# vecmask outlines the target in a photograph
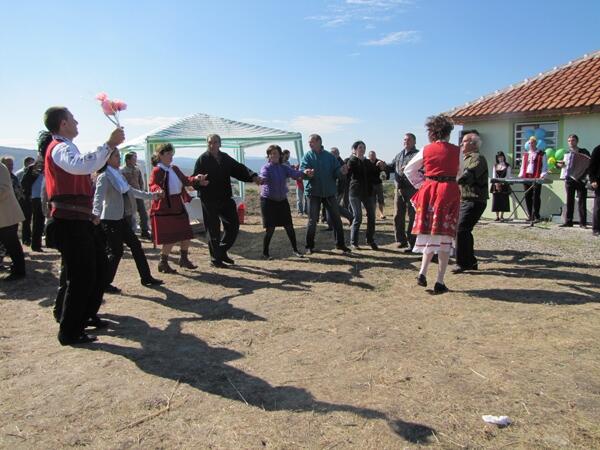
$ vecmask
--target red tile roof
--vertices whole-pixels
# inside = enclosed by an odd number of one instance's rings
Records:
[[[530,79],[526,79],[520,84],[489,95],[452,110],[447,113],[457,123],[461,124],[466,122],[496,118],[531,116],[547,116],[563,114],[578,114],[596,112],[600,112],[600,50],[563,66],[554,69]]]

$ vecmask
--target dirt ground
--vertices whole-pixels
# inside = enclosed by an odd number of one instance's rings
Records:
[[[259,216],[250,215],[231,254],[237,263],[227,270],[209,268],[205,239],[195,240],[190,257],[200,268],[162,277],[166,285],[154,289],[142,287],[128,251],[114,283],[124,290],[121,295],[106,295],[101,314],[112,326],[98,333],[98,342],[81,348],[61,347],[56,340],[57,325],[51,314],[57,280],[57,253],[30,254],[29,277],[15,284],[0,284],[0,447],[5,448],[67,448],[84,446],[103,449],[156,448],[337,448],[386,449],[428,446],[443,448],[600,448],[600,241],[587,230],[482,222],[474,231],[480,271],[446,277],[450,293],[435,297],[415,284],[420,257],[403,253],[394,246],[390,202],[386,220],[377,222],[378,251],[362,250],[347,256],[335,251],[331,235],[320,224],[316,242],[320,252],[309,258],[293,258],[284,231],[277,231],[272,242],[272,261],[261,260],[262,232]],[[482,414],[509,415],[513,424],[503,429],[482,422]],[[294,217],[299,243],[303,243],[306,219]],[[144,244],[151,266],[155,273],[159,251]],[[431,286],[435,278],[433,265],[428,276]]]

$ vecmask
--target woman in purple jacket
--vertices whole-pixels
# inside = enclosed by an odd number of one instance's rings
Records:
[[[287,197],[288,187],[288,178],[299,179],[305,174],[308,176],[312,176],[312,169],[308,169],[303,172],[292,168],[287,165],[281,164],[282,158],[282,150],[280,146],[276,145],[270,145],[266,151],[268,162],[261,168],[260,175],[265,181],[261,186],[260,200],[263,225],[266,231],[263,243],[263,258],[270,260],[269,249],[270,242],[276,227],[280,225],[284,227],[291,243],[294,254],[299,257],[303,257],[303,254],[299,252],[289,204]]]

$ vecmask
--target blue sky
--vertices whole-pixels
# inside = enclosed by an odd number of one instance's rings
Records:
[[[299,132],[322,134],[326,147],[337,146],[345,156],[354,140],[362,139],[384,159],[390,159],[401,149],[404,132],[416,133],[419,147],[425,143],[424,118],[446,110],[600,49],[600,1],[560,1],[324,0],[290,1],[102,1],[98,2],[53,0],[9,2],[3,6],[3,25],[0,29],[0,93],[4,106],[1,113],[0,145],[33,148],[37,131],[43,128],[42,115],[47,106],[58,104],[68,106],[80,123],[80,135],[76,141],[84,152],[105,139],[112,125],[101,113],[94,96],[101,91],[126,101],[130,107],[121,115],[128,138],[134,138],[169,121],[198,112]]]

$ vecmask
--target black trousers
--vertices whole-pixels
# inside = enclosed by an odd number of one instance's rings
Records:
[[[412,197],[416,191],[414,188],[396,188],[395,199],[395,212],[394,216],[395,234],[395,239],[397,243],[407,243],[411,248],[415,246],[416,236],[411,233],[414,222],[415,214],[415,210],[411,202]],[[408,226],[406,226],[406,217],[408,214]]]
[[[31,248],[35,250],[41,249],[42,245],[42,238],[44,230],[45,220],[44,214],[42,208],[41,198],[33,198],[31,201],[31,219],[32,223],[31,244]]]
[[[523,186],[525,191],[527,191],[525,194],[525,200],[529,217],[530,220],[535,219],[540,219],[540,215],[541,195],[541,191],[542,185],[537,183],[533,184],[533,188],[529,189],[532,185],[532,183],[524,183]]]
[[[573,223],[573,218],[575,199],[575,194],[578,193],[578,203],[579,223],[585,225],[587,222],[587,212],[586,208],[587,198],[587,189],[585,184],[586,183],[568,178],[565,180],[566,200],[566,223]]]
[[[599,188],[595,190],[595,196],[593,204],[593,210],[592,225],[593,231],[600,232],[600,186]]]
[[[334,236],[338,246],[345,246],[343,227],[340,216],[339,205],[335,196],[327,197],[323,198],[314,196],[307,197],[308,203],[308,223],[306,233],[306,243],[305,245],[307,249],[314,249],[316,230],[321,204],[324,204],[334,232]]]
[[[21,238],[23,244],[27,245],[31,245],[31,233],[32,205],[32,201],[29,197],[19,201],[25,218],[22,223]]]
[[[465,269],[473,267],[477,262],[474,252],[474,241],[472,231],[477,222],[478,222],[486,207],[486,202],[461,201],[457,231],[456,248],[456,264]]]
[[[0,228],[0,242],[4,247],[6,252],[12,261],[11,273],[18,275],[25,274],[25,264],[24,255],[21,244],[18,237],[18,223],[10,226]]]
[[[211,259],[215,262],[220,262],[222,258],[226,253],[234,244],[238,234],[240,225],[235,202],[232,198],[223,201],[211,202],[202,200],[202,204],[204,220],[209,236],[209,248]],[[223,225],[224,232],[221,237],[221,222]]]
[[[52,239],[61,254],[66,282],[66,286],[62,305],[56,306],[60,311],[60,327],[59,334],[64,338],[77,338],[84,330],[87,319],[96,316],[101,304],[105,286],[106,270],[105,240],[101,228],[95,226],[89,221],[76,220],[54,219],[47,229],[47,233],[52,234]]]
[[[108,260],[106,274],[106,287],[113,282],[121,259],[123,255],[124,249],[123,245],[126,244],[130,249],[142,282],[150,279],[151,275],[148,263],[140,242],[125,218],[119,220],[102,220],[101,223],[106,239],[106,251]]]

